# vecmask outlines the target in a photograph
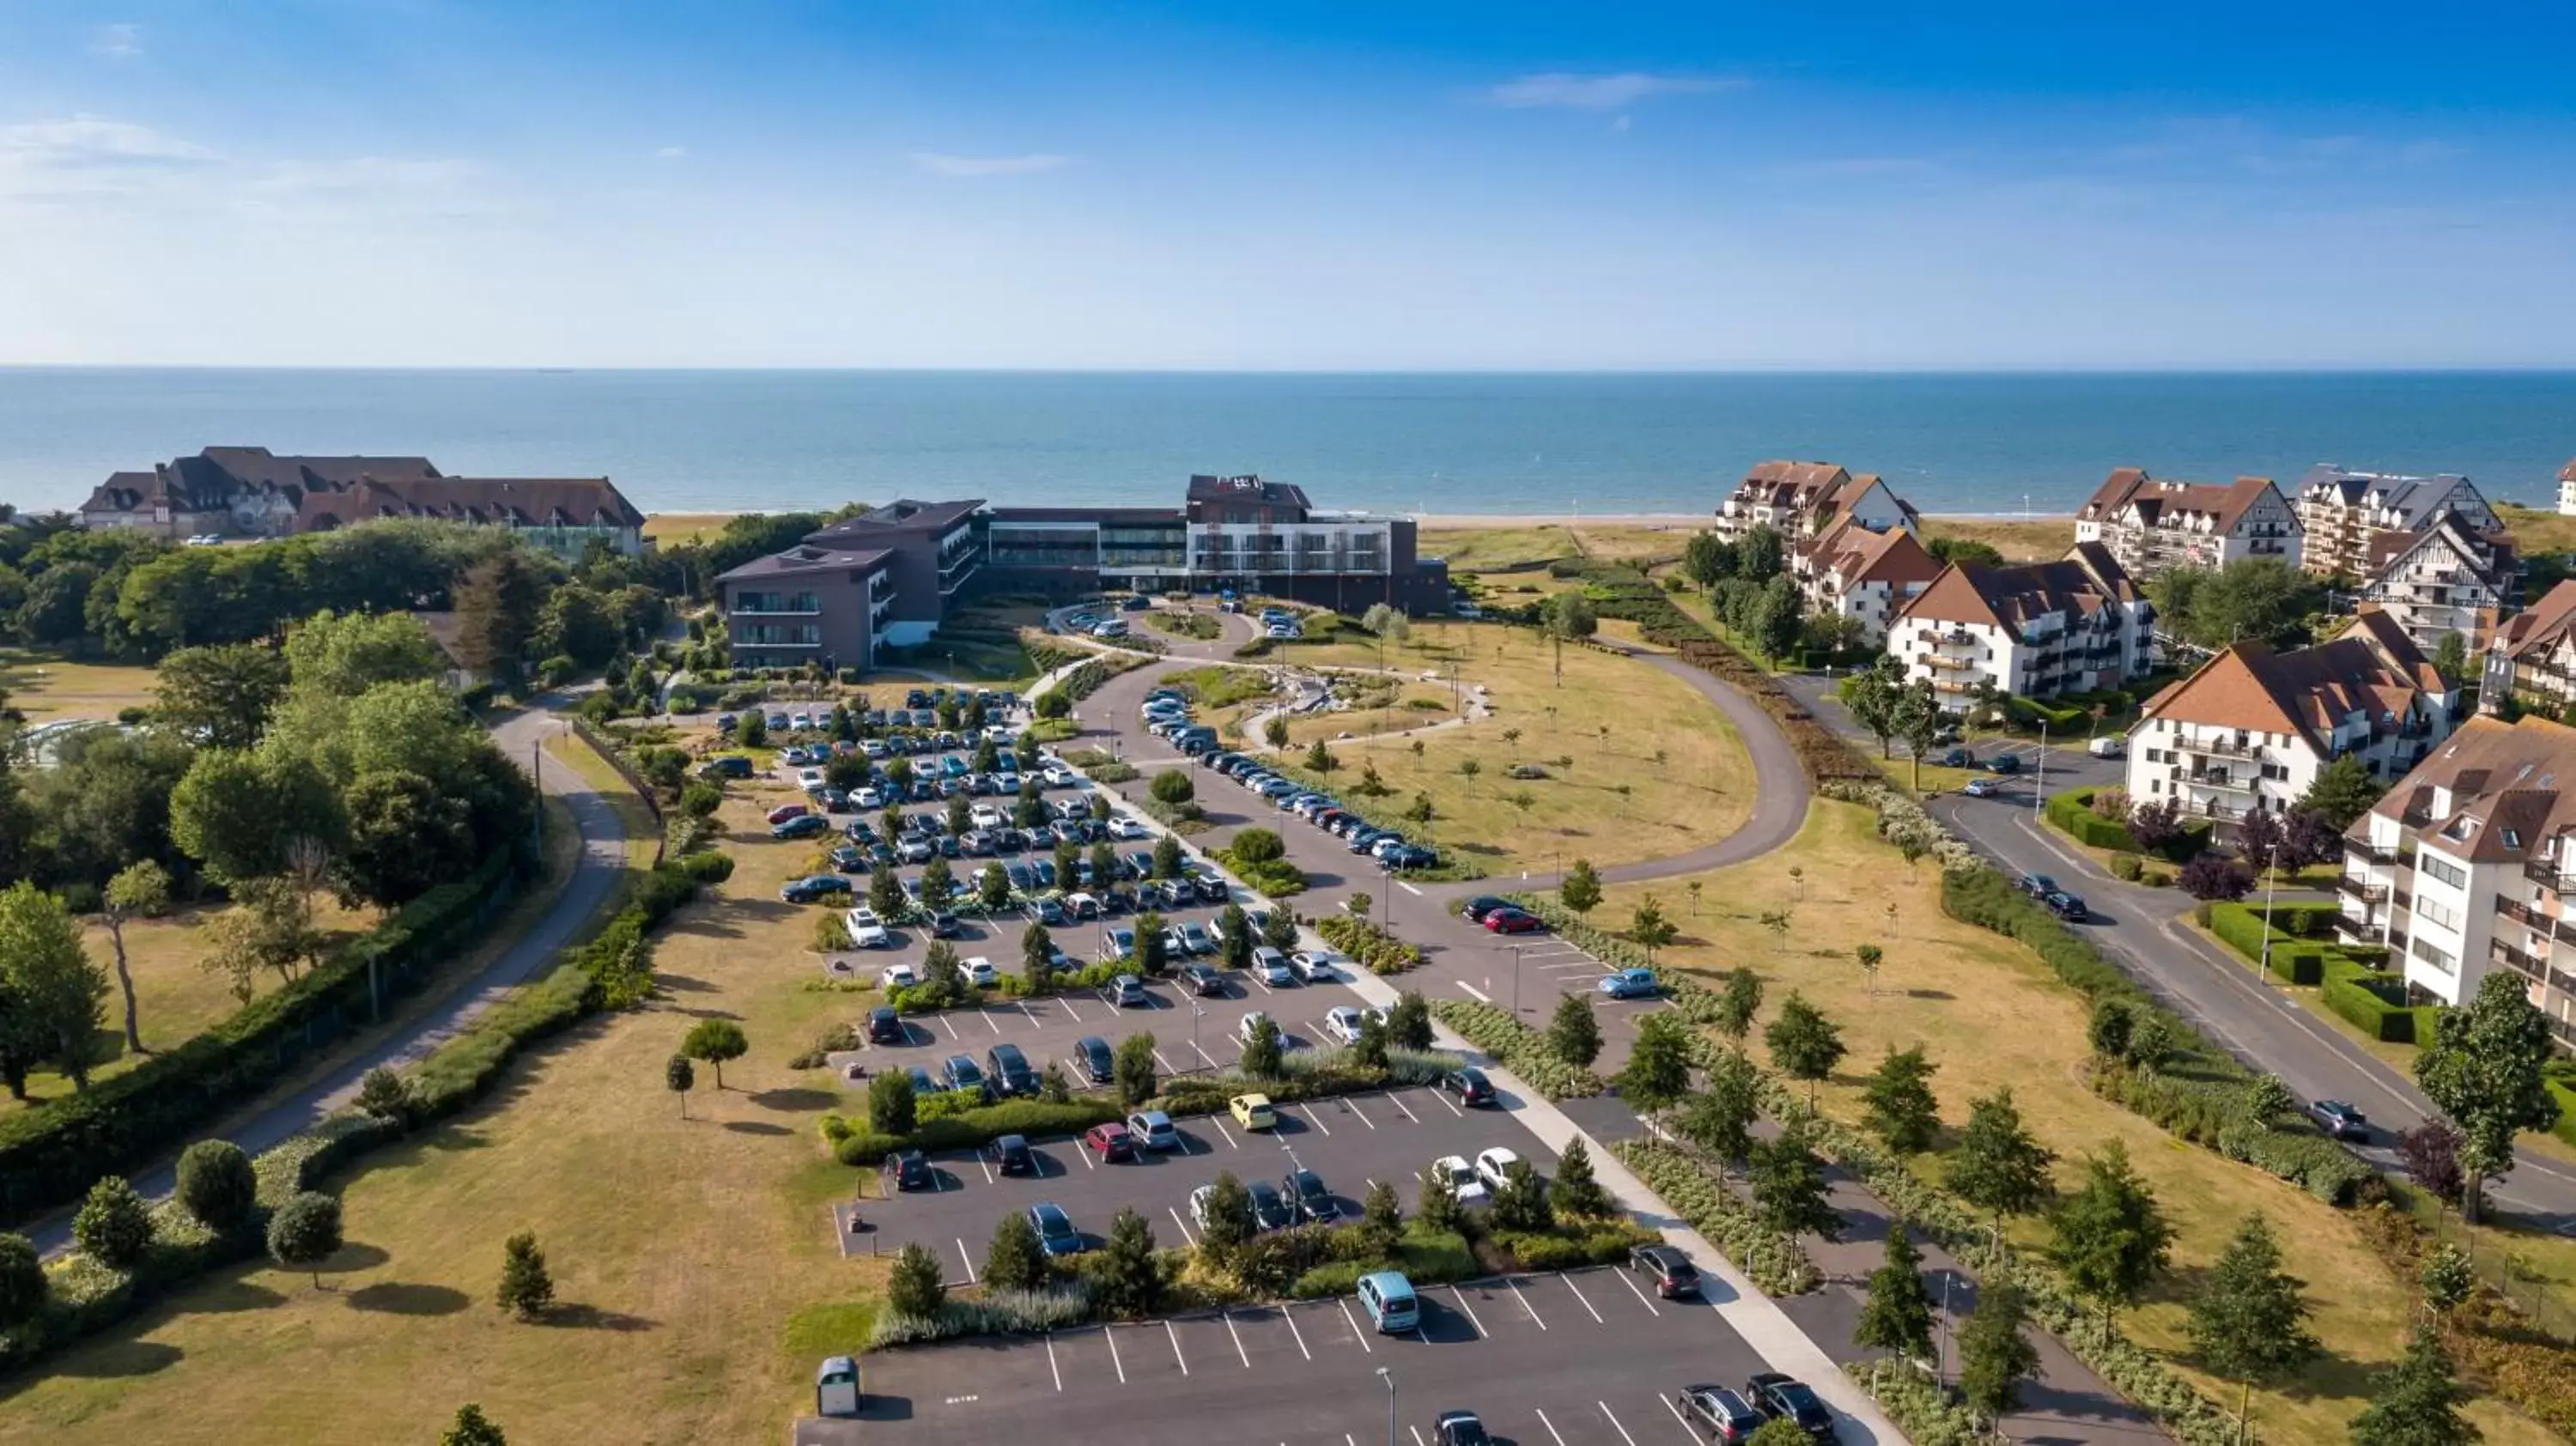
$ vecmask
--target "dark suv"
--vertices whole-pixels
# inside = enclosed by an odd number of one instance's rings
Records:
[[[901,1043],[907,1040],[907,1031],[897,1010],[889,1006],[881,1006],[871,1010],[868,1018],[867,1029],[869,1041],[879,1043]]]
[[[1671,1246],[1658,1244],[1635,1247],[1628,1262],[1631,1270],[1649,1275],[1654,1280],[1657,1294],[1664,1299],[1695,1298],[1700,1294],[1700,1277],[1695,1265],[1679,1250]]]
[[[1811,1440],[1830,1443],[1835,1440],[1835,1427],[1831,1411],[1810,1387],[1785,1374],[1767,1371],[1750,1377],[1745,1394],[1767,1418],[1789,1421],[1805,1432]]]
[[[1003,1096],[1033,1094],[1037,1092],[1039,1081],[1020,1048],[1014,1044],[1001,1043],[988,1050],[987,1063],[993,1092]]]
[[[1509,900],[1494,896],[1476,896],[1468,899],[1461,907],[1461,914],[1471,921],[1482,923],[1487,915],[1497,909],[1512,907]]]

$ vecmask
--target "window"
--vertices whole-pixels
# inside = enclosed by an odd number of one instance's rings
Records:
[[[2446,974],[2456,973],[2456,960],[2449,954],[2419,938],[2410,941],[2410,955]]]
[[[2426,896],[2419,894],[2415,904],[2415,913],[2420,918],[2456,932],[2461,928],[2461,915],[2457,909]]]
[[[2426,851],[2419,853],[2418,866],[2421,871],[2442,882],[2455,888],[2466,887],[2467,873],[2457,865]]]

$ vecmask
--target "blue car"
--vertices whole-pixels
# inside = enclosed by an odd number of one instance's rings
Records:
[[[1651,970],[1640,968],[1617,971],[1599,980],[1598,989],[1603,996],[1612,999],[1652,997],[1658,993],[1659,985]]]
[[[1029,1221],[1037,1235],[1043,1252],[1050,1257],[1083,1253],[1085,1242],[1062,1207],[1052,1202],[1040,1202],[1029,1207],[1027,1213]]]

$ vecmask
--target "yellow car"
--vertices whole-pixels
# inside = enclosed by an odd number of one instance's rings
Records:
[[[1276,1127],[1277,1116],[1267,1095],[1254,1093],[1234,1097],[1230,1103],[1231,1112],[1239,1125],[1248,1130],[1267,1130]]]

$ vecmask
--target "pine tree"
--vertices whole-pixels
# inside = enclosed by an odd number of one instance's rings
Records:
[[[1150,1223],[1132,1207],[1122,1207],[1113,1221],[1102,1255],[1102,1264],[1093,1274],[1096,1302],[1107,1315],[1130,1319],[1150,1314],[1163,1298],[1163,1279]]]
[[[1960,1389],[1968,1407],[1993,1423],[2020,1407],[2020,1383],[2038,1369],[2038,1352],[2022,1333],[2029,1318],[2028,1302],[2019,1287],[2008,1280],[1990,1278],[1980,1289],[1976,1308],[1960,1331]]]
[[[441,1435],[439,1446],[507,1446],[505,1435],[500,1427],[485,1416],[478,1404],[468,1403],[459,1408],[451,1424]]]
[[[1503,1181],[1492,1193],[1488,1213],[1491,1222],[1497,1229],[1534,1232],[1547,1230],[1553,1223],[1553,1208],[1548,1199],[1544,1186],[1527,1160],[1515,1159],[1505,1168]]]
[[[1562,1214],[1585,1217],[1603,1217],[1613,1213],[1610,1198],[1595,1176],[1583,1138],[1578,1134],[1570,1141],[1561,1156],[1552,1189],[1556,1208]]]
[[[681,1052],[691,1058],[708,1062],[715,1068],[717,1090],[723,1090],[722,1066],[725,1061],[741,1057],[748,1049],[747,1040],[740,1026],[730,1019],[706,1018],[698,1021],[684,1038]]]
[[[1392,1182],[1382,1180],[1372,1183],[1363,1199],[1362,1218],[1358,1228],[1370,1254],[1379,1259],[1392,1259],[1401,1243],[1402,1218],[1399,1198]]]
[[[929,1249],[917,1243],[904,1245],[897,1255],[888,1278],[888,1307],[898,1315],[926,1320],[935,1318],[943,1307],[946,1288],[939,1261]]]
[[[1920,1046],[1900,1052],[1890,1048],[1865,1087],[1866,1125],[1897,1154],[1912,1154],[1930,1148],[1940,1129],[1938,1107],[1928,1081],[1938,1068],[1928,1062]]]
[[[1972,1205],[1991,1213],[1999,1226],[2003,1216],[2031,1213],[2046,1202],[2052,1192],[2049,1167],[2055,1157],[2035,1140],[2022,1121],[2008,1086],[1990,1096],[1972,1101],[1969,1116],[1946,1178],[1951,1189]]]
[[[982,1273],[982,1283],[988,1291],[1036,1288],[1048,1278],[1048,1265],[1040,1242],[1024,1211],[1007,1211],[998,1222],[989,1243]]]
[[[1760,978],[1749,967],[1739,966],[1729,972],[1720,994],[1716,1026],[1738,1050],[1742,1049],[1762,1004],[1764,990]]]
[[[519,1232],[506,1241],[504,1267],[497,1289],[497,1304],[521,1320],[532,1320],[542,1315],[552,1305],[554,1289],[544,1256],[532,1232]]]
[[[2250,1412],[2250,1390],[2255,1383],[2287,1374],[2315,1356],[2319,1344],[2305,1327],[2310,1313],[2299,1293],[2304,1282],[2282,1271],[2282,1254],[2263,1216],[2249,1213],[2191,1303],[2186,1329],[2204,1367],[2216,1375],[2240,1382],[2239,1433],[2243,1437]]]
[[[1552,1018],[1548,1031],[1549,1046],[1561,1061],[1578,1068],[1588,1067],[1598,1056],[1602,1047],[1601,1032],[1588,997],[1580,994],[1567,994],[1561,998]]]
[[[1934,1322],[1933,1305],[1921,1273],[1921,1256],[1901,1219],[1889,1224],[1883,1263],[1869,1277],[1867,1295],[1854,1335],[1855,1345],[1889,1351],[1906,1360],[1919,1360],[1930,1354]]]
[[[1689,1033],[1679,1014],[1660,1011],[1644,1017],[1628,1061],[1616,1078],[1622,1095],[1639,1114],[1656,1114],[1680,1099],[1688,1090],[1690,1075]]]
[[[1256,1021],[1251,1039],[1244,1043],[1240,1058],[1240,1066],[1247,1075],[1259,1080],[1275,1080],[1281,1077],[1284,1067],[1284,1054],[1281,1033],[1275,1022],[1264,1017]]]
[[[2134,1172],[2123,1143],[2114,1138],[2100,1153],[2087,1157],[2085,1183],[2056,1214],[2051,1254],[2075,1290],[2101,1306],[2103,1338],[2107,1341],[2117,1309],[2133,1303],[2153,1277],[2167,1265],[2173,1234],[2145,1181]]]
[[[1815,1234],[1827,1240],[1839,1239],[1843,1222],[1831,1204],[1822,1161],[1813,1152],[1803,1128],[1793,1122],[1772,1141],[1757,1143],[1751,1151],[1750,1183],[1758,1216],[1766,1227],[1783,1235]]]
[[[2480,1429],[2460,1415],[2459,1407],[2467,1394],[2457,1382],[2452,1362],[2434,1325],[2420,1323],[2405,1355],[2396,1366],[2383,1372],[2369,1406],[2350,1423],[2350,1446],[2471,1446],[2484,1438]]]

